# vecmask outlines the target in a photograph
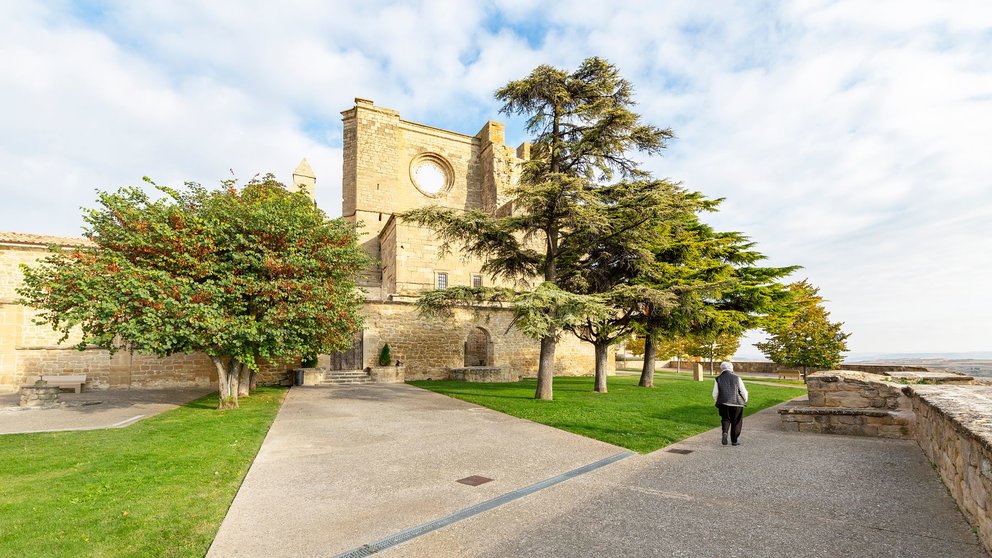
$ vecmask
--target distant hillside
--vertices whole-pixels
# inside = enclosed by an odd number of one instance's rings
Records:
[[[849,363],[866,362],[875,362],[882,361],[889,362],[895,360],[938,359],[943,360],[992,360],[992,351],[974,351],[972,352],[951,352],[911,353],[871,353],[867,352],[857,353],[850,353],[845,357],[845,362]]]
[[[920,366],[937,370],[952,370],[975,376],[992,377],[992,351],[976,351],[974,352],[940,353],[851,353],[844,359],[844,364],[897,364],[911,366]],[[734,355],[734,360],[740,362],[768,362],[763,356],[750,354]]]

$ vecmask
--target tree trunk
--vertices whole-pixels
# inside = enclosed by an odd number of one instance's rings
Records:
[[[555,335],[549,335],[541,339],[541,345],[537,387],[535,395],[535,399],[546,400],[553,400],[553,381],[556,340]]]
[[[232,373],[232,368],[237,361],[233,358],[226,364],[223,357],[215,356],[210,356],[211,359],[214,364],[218,374],[218,394],[219,396],[218,409],[222,410],[234,408],[238,408],[237,393],[237,376]]]
[[[595,386],[594,391],[598,393],[607,393],[607,378],[606,371],[610,343],[598,342],[594,344],[595,352]]]
[[[257,377],[257,373],[254,371],[250,372],[249,385],[250,391],[252,391],[256,390]]]
[[[239,363],[237,373],[239,379],[238,384],[238,397],[246,397],[250,396],[250,379],[252,372],[250,368],[243,363]]]
[[[653,337],[650,333],[645,338],[644,357],[641,376],[638,385],[641,387],[653,387],[653,379],[655,371],[656,349]]]
[[[680,373],[681,371],[681,355],[677,355],[677,373]]]

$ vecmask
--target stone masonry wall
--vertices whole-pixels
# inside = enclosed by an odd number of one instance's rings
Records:
[[[992,554],[992,386],[918,385],[908,388],[912,395],[913,406],[917,419],[917,441],[924,452],[937,469],[942,479],[968,520],[975,528],[986,550]]]
[[[914,421],[910,399],[903,393],[903,385],[882,381],[877,375],[846,371],[817,372],[807,378],[809,405],[791,405],[780,410],[783,428],[788,431],[793,431],[895,438],[912,438]]]
[[[470,332],[477,327],[488,331],[493,347],[493,366],[505,367],[522,376],[536,376],[540,343],[513,329],[504,335],[512,319],[511,311],[503,309],[489,309],[478,312],[468,309],[455,309],[453,317],[429,319],[420,316],[414,304],[402,302],[370,302],[365,304],[366,320],[364,339],[364,361],[367,366],[375,361],[383,344],[389,343],[393,359],[400,361],[406,366],[406,379],[446,379],[450,368],[458,368],[464,366],[464,344]],[[581,342],[573,336],[563,335],[556,352],[556,375],[588,375],[594,373],[595,363],[592,345]]]

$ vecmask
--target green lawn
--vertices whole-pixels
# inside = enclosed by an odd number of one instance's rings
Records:
[[[241,410],[216,411],[216,393],[123,429],[0,436],[0,556],[204,556],[285,396],[285,388],[260,388],[250,399],[241,399]]]
[[[720,420],[712,401],[712,379],[701,382],[672,377],[657,377],[653,389],[637,387],[638,376],[609,377],[607,395],[593,392],[593,379],[589,377],[555,377],[554,382],[554,401],[541,401],[533,399],[537,381],[532,379],[511,383],[484,384],[447,381],[416,381],[410,383],[419,387],[484,406],[505,413],[551,426],[644,453],[650,452],[718,426]],[[804,387],[780,387],[746,383],[750,396],[747,415],[801,395],[806,391]]]

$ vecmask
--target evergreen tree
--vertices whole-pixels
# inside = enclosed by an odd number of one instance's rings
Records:
[[[553,371],[556,342],[564,329],[586,317],[572,312],[582,309],[599,312],[603,298],[572,293],[562,288],[561,273],[576,265],[588,252],[589,239],[604,236],[607,226],[594,195],[597,187],[617,174],[624,178],[644,178],[632,156],[636,152],[651,154],[659,152],[673,132],[641,123],[638,115],[632,111],[632,89],[614,66],[595,56],[586,60],[572,73],[546,65],[537,66],[525,79],[512,81],[495,93],[504,104],[501,113],[527,115],[527,130],[534,135],[531,159],[524,164],[518,186],[509,192],[513,213],[502,217],[480,211],[458,212],[432,207],[407,212],[399,217],[435,229],[447,249],[449,243],[457,243],[465,255],[483,259],[483,271],[519,282],[540,277],[547,286],[533,290],[526,300],[527,330],[541,342],[536,399],[553,399]],[[465,291],[430,297],[429,301],[436,305],[465,299]],[[502,295],[483,289],[472,294],[480,300]]]
[[[711,347],[717,339],[739,338],[744,331],[764,325],[767,319],[782,312],[782,306],[787,297],[787,290],[778,280],[796,270],[799,266],[777,267],[763,267],[757,264],[765,258],[743,234],[736,232],[718,232],[694,218],[673,224],[667,231],[659,231],[653,246],[654,266],[639,281],[672,291],[675,301],[668,306],[645,304],[637,319],[646,336],[645,357],[639,386],[646,387],[653,385],[655,358],[654,342],[661,338],[688,338],[693,336],[707,338]],[[719,200],[703,209],[714,211]]]

